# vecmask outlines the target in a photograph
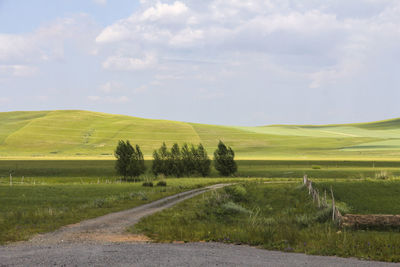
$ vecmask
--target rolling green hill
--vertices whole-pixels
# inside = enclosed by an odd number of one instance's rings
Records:
[[[165,141],[169,145],[175,142],[181,144],[185,142],[192,143],[202,142],[211,154],[220,139],[233,147],[239,159],[396,159],[400,159],[400,119],[360,124],[327,125],[323,126],[303,125],[279,125],[256,127],[238,127],[209,125],[162,120],[157,120],[85,111],[69,110],[62,111],[8,112],[0,113],[0,158],[113,158],[113,151],[119,139],[127,139],[139,144],[147,157],[151,157],[151,152]]]

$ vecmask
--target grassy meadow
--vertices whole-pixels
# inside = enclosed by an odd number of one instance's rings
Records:
[[[400,119],[391,120],[372,123],[316,126],[298,125],[278,125],[254,127],[242,127],[210,125],[162,120],[143,119],[134,117],[76,110],[59,111],[16,112],[6,112],[0,113],[0,159],[112,159],[113,151],[119,139],[128,139],[140,145],[146,157],[150,159],[152,151],[160,146],[164,140],[169,146],[176,142],[180,144],[202,142],[210,154],[214,151],[220,139],[235,150],[238,159],[245,160],[368,160],[395,161],[400,159]]]
[[[381,231],[367,231],[347,229],[343,229],[331,222],[331,208],[318,209],[314,204],[306,189],[300,183],[292,184],[245,183],[205,194],[181,203],[174,207],[145,218],[129,230],[132,232],[145,234],[157,241],[165,242],[182,241],[214,241],[238,244],[247,244],[268,249],[322,255],[334,255],[344,257],[357,257],[363,259],[400,262],[400,234],[399,230]],[[396,195],[391,199],[400,201],[400,195]],[[364,195],[364,202],[369,199],[369,195]]]

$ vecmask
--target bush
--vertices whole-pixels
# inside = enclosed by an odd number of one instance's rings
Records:
[[[312,169],[321,169],[321,166],[316,165],[312,165]]]
[[[332,219],[332,207],[330,206],[325,208],[324,208],[318,211],[317,212],[315,218],[315,219],[317,222],[322,223]]]
[[[147,187],[153,187],[153,182],[143,182],[142,186]]]
[[[234,215],[242,213],[250,213],[250,211],[243,207],[231,201],[228,202],[222,205],[222,209],[224,214],[229,215]]]
[[[157,184],[157,186],[162,187],[166,187],[167,185],[166,181],[159,181]]]
[[[314,223],[315,221],[315,217],[309,214],[300,214],[295,216],[295,221],[298,226],[303,227],[307,227]]]
[[[233,201],[238,202],[246,201],[247,199],[247,193],[246,189],[243,186],[239,185],[235,185],[237,186],[233,186],[225,187],[225,191],[230,197]]]

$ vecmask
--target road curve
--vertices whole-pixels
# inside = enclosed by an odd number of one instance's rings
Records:
[[[47,266],[51,265],[62,266],[208,266],[393,266],[393,264],[332,257],[312,256],[303,254],[276,252],[250,247],[216,243],[157,244],[148,242],[145,237],[131,234],[125,232],[126,228],[138,222],[141,218],[170,207],[180,202],[209,190],[220,188],[229,184],[218,184],[177,194],[131,209],[110,214],[71,225],[63,227],[55,232],[38,235],[26,242],[20,242],[0,247],[0,266]]]

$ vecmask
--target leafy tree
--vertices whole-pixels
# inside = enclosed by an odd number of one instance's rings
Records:
[[[182,162],[181,152],[178,144],[176,142],[172,147],[169,155],[170,157],[169,161],[170,163],[170,170],[169,170],[171,174],[177,177],[181,177],[183,174],[184,170]]]
[[[172,147],[170,151],[164,142],[161,147],[153,152],[153,161],[152,170],[155,175],[162,174],[167,176],[172,175],[178,177],[185,175],[190,176],[197,173],[205,177],[210,174],[210,166],[211,162],[204,147],[201,143],[197,148],[192,145],[189,148],[189,145],[185,143],[181,149],[176,142]]]
[[[152,170],[155,175],[162,174],[166,175],[167,176],[171,174],[171,156],[165,143],[166,142],[164,142],[161,147],[153,152],[153,163]]]
[[[182,161],[183,169],[183,173],[188,176],[191,176],[195,171],[195,163],[194,156],[192,152],[193,150],[193,144],[191,150],[186,142],[182,147],[181,152]]]
[[[157,150],[154,150],[153,155],[152,171],[154,175],[158,175],[158,174],[162,173],[162,161],[160,156]]]
[[[226,147],[226,145],[221,141],[219,141],[218,148],[215,150],[214,155],[214,165],[216,169],[220,174],[224,176],[228,176],[234,174],[237,170],[237,165],[234,159],[235,154],[231,147]]]
[[[210,173],[210,169],[211,161],[208,156],[207,152],[201,143],[200,143],[196,151],[197,160],[196,161],[196,170],[204,177],[208,176]]]
[[[134,147],[133,151],[132,155],[131,155],[129,163],[127,167],[128,175],[132,177],[137,177],[144,173],[146,169],[145,167],[143,154],[139,146],[140,145],[136,145],[136,150]]]
[[[124,142],[123,140],[120,140],[117,146],[114,154],[117,159],[115,167],[118,174],[123,175],[124,179],[126,179],[126,178],[129,174],[128,166],[130,165],[131,158],[134,152],[134,148],[132,146],[129,141]]]

